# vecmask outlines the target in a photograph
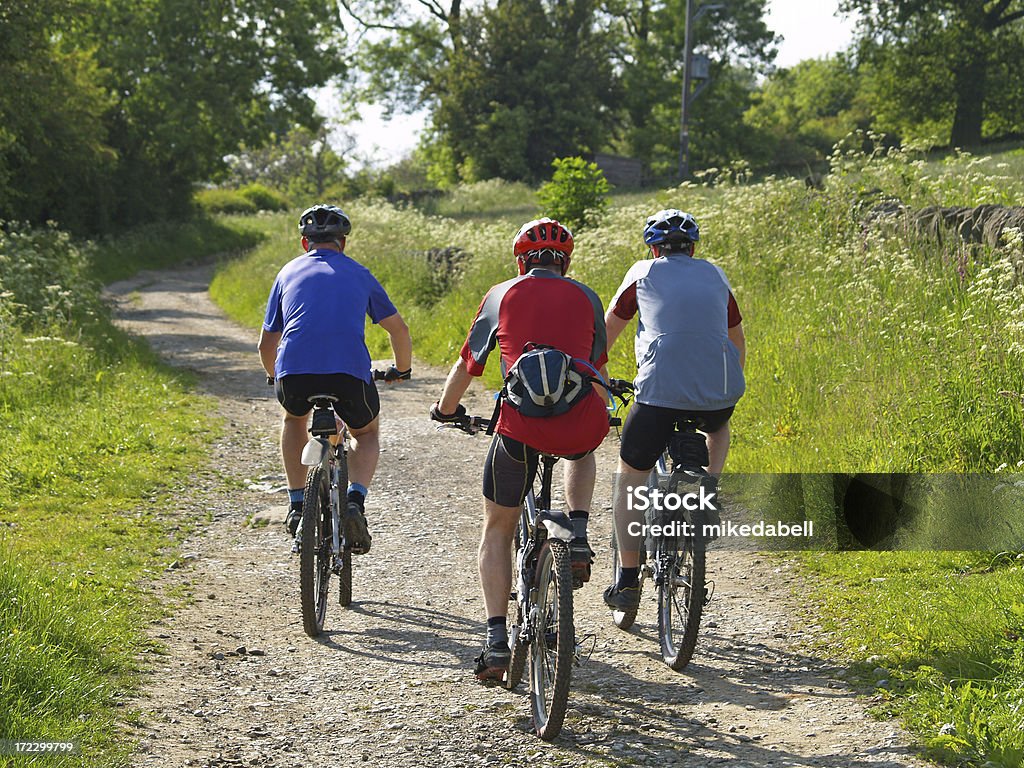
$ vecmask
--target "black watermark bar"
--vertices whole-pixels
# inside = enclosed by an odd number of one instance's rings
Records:
[[[979,550],[1024,552],[1024,474],[986,473],[959,474],[853,473],[724,474],[717,483],[693,474],[654,473],[643,483],[637,477],[616,476],[616,506],[623,543],[636,545],[652,536],[690,536],[698,529],[711,547],[753,550],[812,550],[835,551],[874,550],[933,551]]]
[[[23,739],[0,739],[0,755],[22,755],[27,757],[38,756],[80,754],[78,741],[50,740],[26,738]]]

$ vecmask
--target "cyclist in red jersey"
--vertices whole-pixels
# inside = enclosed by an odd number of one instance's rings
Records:
[[[504,400],[483,470],[484,518],[478,561],[487,619],[487,640],[474,672],[481,679],[501,679],[509,664],[506,610],[512,581],[511,549],[520,509],[537,468],[540,452],[566,457],[564,477],[565,496],[575,533],[570,548],[577,583],[589,580],[592,554],[585,534],[597,471],[593,453],[609,431],[604,389],[596,385],[564,414],[545,417],[525,416]],[[484,297],[460,354],[447,379],[440,400],[431,408],[431,417],[441,422],[458,419],[467,412],[459,402],[474,377],[481,376],[490,352],[498,346],[503,376],[531,343],[549,345],[573,357],[581,374],[606,376],[606,337],[602,302],[590,288],[565,276],[574,246],[571,232],[556,221],[544,218],[524,224],[512,242],[520,276],[492,287]]]

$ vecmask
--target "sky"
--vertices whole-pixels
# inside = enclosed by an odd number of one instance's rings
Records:
[[[854,20],[836,16],[838,0],[769,0],[768,27],[784,37],[775,64],[780,67],[789,67],[805,59],[822,57],[842,50],[852,42],[855,24]],[[345,126],[345,130],[353,135],[356,142],[354,154],[363,164],[386,165],[399,159],[414,148],[427,114],[397,115],[387,122],[381,118],[381,109],[364,104],[360,109],[362,121]]]

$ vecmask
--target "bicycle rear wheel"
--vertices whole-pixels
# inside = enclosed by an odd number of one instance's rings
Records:
[[[331,518],[329,481],[326,467],[322,464],[311,468],[308,472],[304,495],[300,560],[300,600],[304,631],[311,637],[316,637],[322,632],[326,610],[331,571],[330,563]]]
[[[569,551],[564,541],[548,540],[542,546],[538,555],[535,580],[537,597],[533,608],[536,620],[531,623],[534,634],[529,645],[531,701],[535,731],[542,739],[551,740],[560,732],[566,710],[575,645],[572,580]]]
[[[689,663],[695,649],[699,627],[706,596],[705,583],[705,548],[703,536],[698,525],[694,536],[675,538],[665,538],[658,541],[657,563],[660,573],[658,588],[659,620],[659,634],[663,659],[674,671],[681,671]]]

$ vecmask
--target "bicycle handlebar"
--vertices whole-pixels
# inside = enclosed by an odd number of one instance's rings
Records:
[[[490,425],[490,419],[477,416],[464,415],[457,420],[440,423],[437,427],[438,431],[446,428],[457,429],[471,435],[474,435],[486,430]]]
[[[608,383],[609,385],[609,389],[614,395],[621,396],[635,391],[635,387],[632,381],[614,378],[610,378]]]

